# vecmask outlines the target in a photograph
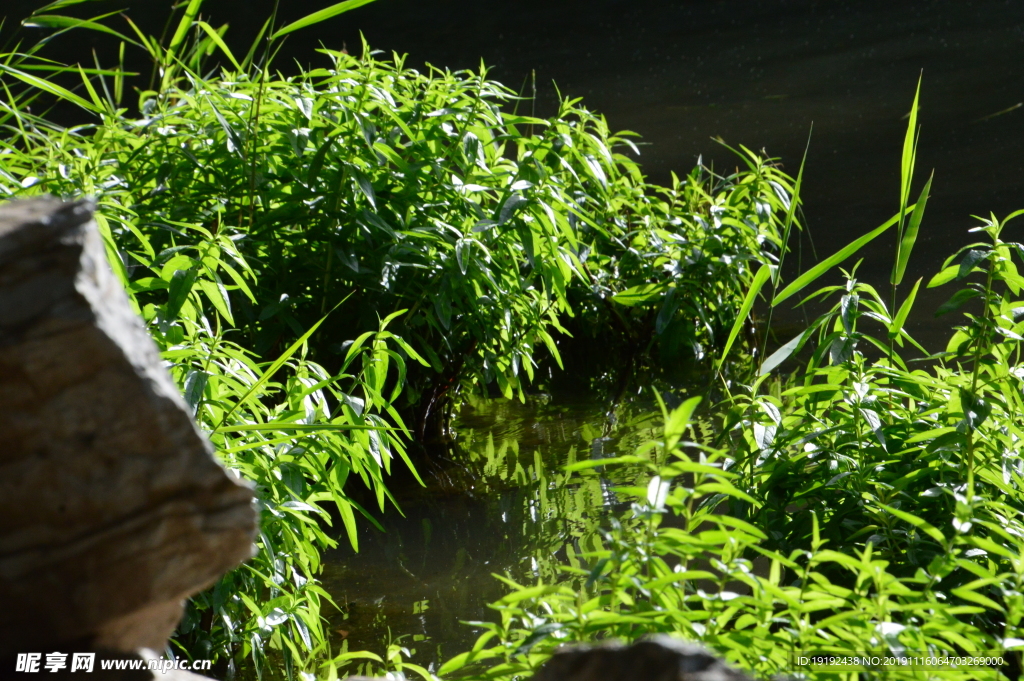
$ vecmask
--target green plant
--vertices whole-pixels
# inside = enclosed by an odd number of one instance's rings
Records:
[[[722,179],[700,169],[666,189],[648,185],[635,162],[620,152],[635,146],[573,100],[547,120],[507,112],[515,94],[480,73],[418,72],[365,51],[361,59],[325,50],[326,67],[288,76],[270,70],[280,40],[293,31],[365,3],[348,0],[281,28],[272,16],[241,60],[200,12],[203,0],[189,0],[165,42],[146,35],[129,21],[125,33],[109,27],[109,14],[82,20],[52,13],[72,3],[59,0],[37,11],[24,25],[57,31],[91,29],[120,42],[120,67],[59,65],[44,58],[41,43],[0,53],[0,191],[11,198],[42,193],[93,197],[110,261],[224,463],[257,486],[263,524],[257,559],[192,601],[176,642],[187,655],[238,660],[248,655],[262,675],[268,648],[290,676],[329,653],[320,610],[329,597],[316,583],[321,551],[335,543],[325,527],[338,518],[355,546],[355,516],[373,517],[352,495],[357,476],[381,512],[390,496],[384,480],[396,456],[413,468],[405,450],[410,415],[422,441],[474,387],[495,384],[502,394],[523,396],[541,345],[559,363],[557,335],[575,314],[577,333],[592,334],[615,322],[631,363],[643,363],[659,339],[665,361],[720,345],[756,263],[771,263],[780,244],[778,214],[789,209],[790,180],[771,163],[743,149],[747,170]],[[154,66],[146,85],[124,69],[126,47],[143,50]],[[54,101],[77,106],[88,122],[64,128],[48,118]],[[126,95],[137,83],[135,112],[126,107]]]
[[[967,281],[936,313],[941,316],[967,307],[965,324],[955,327],[945,351],[931,356],[905,330],[920,281],[896,311],[874,288],[847,272],[845,285],[823,287],[802,302],[836,297],[835,304],[751,373],[750,385],[725,384],[735,391],[722,405],[722,428],[707,438],[688,427],[696,400],[665,416],[663,437],[618,463],[648,466],[650,485],[618,490],[637,499],[630,513],[612,522],[603,549],[585,554],[586,568],[563,567],[567,576],[526,587],[509,581],[510,594],[493,605],[502,619],[489,625],[473,650],[454,657],[440,671],[484,679],[524,678],[562,642],[668,633],[705,643],[736,664],[764,678],[780,673],[843,679],[848,672],[801,668],[794,659],[800,653],[907,655],[976,655],[1000,658],[997,665],[926,670],[901,667],[861,669],[870,678],[1014,678],[1020,673],[1024,606],[1024,469],[1020,453],[1024,384],[1021,262],[1024,246],[1002,240],[1005,224],[1023,214],[1021,210],[1000,221],[993,215],[974,230],[987,238],[956,251],[927,286]],[[900,279],[922,217],[930,179],[917,205],[906,206],[915,147],[905,148],[901,212],[785,286],[766,268],[755,277],[721,356],[725,357],[764,283],[773,282],[772,306],[790,298],[895,224],[902,230],[892,284]],[[772,374],[806,346],[811,354],[788,378]],[[925,355],[917,369],[901,356],[905,348]],[[651,447],[661,448],[672,462],[641,456]],[[575,470],[611,463],[603,460],[576,463]],[[907,138],[916,136],[916,99]]]

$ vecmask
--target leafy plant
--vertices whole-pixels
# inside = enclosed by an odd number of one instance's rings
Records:
[[[474,387],[495,385],[502,394],[522,396],[538,365],[538,346],[560,364],[559,333],[598,334],[614,322],[630,364],[640,366],[658,346],[666,364],[721,344],[755,265],[774,263],[784,211],[793,225],[791,182],[773,163],[742,149],[746,170],[721,179],[701,168],[666,189],[649,185],[626,152],[637,147],[572,99],[548,120],[516,114],[516,95],[480,72],[413,71],[399,58],[381,62],[366,47],[361,58],[323,49],[326,67],[287,76],[270,70],[279,41],[292,32],[365,4],[365,0],[346,0],[280,28],[272,15],[243,57],[201,13],[202,0],[185,3],[165,42],[144,34],[129,20],[124,31],[110,27],[111,14],[81,19],[51,13],[71,4],[60,0],[38,10],[24,25],[56,32],[36,45],[18,44],[0,55],[0,192],[9,197],[49,194],[93,197],[110,261],[224,464],[257,486],[263,527],[256,559],[192,601],[176,642],[185,654],[238,662],[248,655],[261,675],[270,654],[289,676],[315,666],[329,651],[320,613],[329,596],[316,582],[322,551],[336,542],[326,528],[338,520],[355,547],[355,516],[374,522],[366,498],[383,512],[390,497],[385,478],[397,457],[408,466],[409,418],[420,441],[442,431],[448,415]],[[119,42],[119,67],[57,65],[43,56],[42,45],[65,31],[85,29]],[[147,84],[125,70],[125,49],[141,49],[153,65]],[[53,103],[76,106],[85,123],[63,128],[48,115]],[[126,107],[134,85],[138,103]],[[368,494],[353,489],[357,476]]]
[[[603,548],[583,555],[587,565],[563,567],[566,576],[528,586],[509,582],[510,594],[493,605],[500,615],[471,650],[450,660],[440,672],[488,679],[525,678],[562,643],[667,633],[706,643],[737,665],[764,679],[779,673],[837,679],[857,670],[873,678],[1017,678],[1021,665],[1024,565],[1024,465],[1020,457],[1024,327],[1019,266],[1024,246],[1002,240],[1006,223],[1024,214],[1021,210],[1001,220],[992,215],[973,230],[986,238],[954,252],[928,286],[965,282],[935,314],[968,310],[943,352],[931,356],[905,329],[920,283],[916,284],[899,309],[849,271],[844,285],[821,287],[802,302],[835,298],[835,304],[753,372],[750,386],[737,386],[722,406],[722,428],[708,438],[689,427],[696,399],[665,415],[662,438],[617,462],[648,467],[649,486],[617,490],[636,499],[630,512],[612,523]],[[917,205],[907,205],[916,136],[916,100],[904,157],[900,212],[896,217],[843,248],[784,287],[765,269],[755,278],[739,314],[748,315],[763,284],[773,282],[772,306],[794,295],[894,225],[901,231],[892,284],[900,279],[922,217],[930,179]],[[813,652],[837,655],[981,656],[999,660],[983,667],[807,669],[796,658]],[[810,354],[789,377],[777,377],[779,366],[806,346]],[[922,354],[917,368],[901,356],[905,349]],[[573,464],[576,471],[610,463],[596,460]],[[651,447],[661,449],[671,462],[644,455]],[[743,322],[735,322],[723,358]]]

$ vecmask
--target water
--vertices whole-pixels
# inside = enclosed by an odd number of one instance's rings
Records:
[[[323,582],[344,611],[330,622],[336,649],[347,639],[349,650],[368,649],[381,654],[392,640],[416,651],[412,660],[427,667],[470,648],[480,630],[459,622],[493,619],[487,605],[507,592],[494,573],[522,582],[557,577],[559,564],[587,565],[582,555],[596,547],[607,513],[627,508],[612,488],[624,484],[647,484],[643,470],[625,469],[569,475],[561,470],[571,461],[633,453],[639,445],[655,437],[661,420],[651,405],[642,403],[619,410],[614,427],[610,425],[605,403],[594,399],[539,395],[522,403],[503,400],[475,400],[463,409],[456,424],[458,443],[449,460],[435,470],[424,469],[426,488],[410,487],[398,491],[405,518],[393,512],[384,516],[384,534],[364,524],[359,554],[345,546],[329,554]]]

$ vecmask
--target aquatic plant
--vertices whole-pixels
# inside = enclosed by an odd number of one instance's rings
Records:
[[[472,650],[448,660],[439,673],[490,679],[522,678],[565,642],[619,637],[631,640],[659,631],[706,643],[734,663],[764,679],[781,672],[803,678],[848,678],[855,672],[871,678],[1016,678],[1020,671],[1024,604],[1024,465],[1020,456],[1024,329],[1018,261],[1024,260],[1024,246],[1003,240],[1004,227],[1024,210],[999,219],[992,215],[973,230],[985,238],[952,254],[927,286],[965,282],[937,312],[939,316],[967,308],[944,351],[930,356],[905,330],[920,280],[895,311],[874,288],[847,273],[845,285],[823,287],[803,301],[837,297],[835,305],[754,369],[749,386],[731,384],[718,434],[707,437],[690,426],[696,399],[665,415],[664,435],[619,462],[649,467],[649,486],[619,490],[636,498],[632,510],[611,524],[603,549],[583,555],[586,566],[564,566],[566,577],[527,585],[509,583],[511,593],[494,604],[501,620],[477,625],[488,629]],[[840,250],[786,286],[767,273],[758,284],[773,283],[772,307],[796,294],[906,216],[891,284],[897,285],[920,225],[930,180],[916,205],[906,205],[915,147],[906,146],[899,215]],[[797,660],[812,653],[850,657],[976,656],[990,660],[981,665],[808,667]],[[806,346],[810,355],[787,377],[777,372]],[[660,465],[641,454],[658,447],[676,460]],[[917,369],[901,356],[905,348],[919,353]],[[916,97],[907,139],[916,139]],[[609,464],[605,460],[575,463],[575,469]],[[746,298],[752,303],[760,289],[754,285]]]
[[[479,72],[413,71],[399,57],[383,62],[366,48],[360,58],[322,49],[325,66],[286,77],[270,68],[276,48],[289,33],[366,3],[347,0],[283,27],[272,16],[241,60],[200,12],[203,0],[189,0],[166,41],[144,35],[130,20],[122,33],[106,15],[84,20],[50,13],[75,3],[59,0],[37,11],[24,24],[57,32],[86,29],[120,42],[119,67],[59,65],[41,56],[45,41],[0,53],[0,192],[11,198],[47,192],[61,196],[92,196],[110,261],[223,463],[256,485],[263,519],[257,558],[193,600],[176,639],[177,652],[235,663],[248,656],[262,675],[269,653],[288,675],[311,668],[329,650],[321,614],[330,597],[317,583],[322,551],[336,543],[326,526],[339,522],[355,548],[357,514],[374,523],[371,503],[382,513],[391,497],[385,480],[397,458],[416,474],[405,448],[415,433],[423,441],[442,430],[448,414],[475,386],[521,397],[538,364],[537,348],[559,363],[561,334],[574,314],[576,333],[587,334],[615,324],[631,365],[643,362],[659,344],[665,357],[700,356],[721,345],[757,264],[772,262],[780,246],[781,213],[792,215],[791,182],[773,163],[743,149],[747,170],[722,178],[700,169],[668,188],[651,187],[627,153],[636,146],[574,100],[565,100],[549,120],[516,114],[514,93]],[[125,48],[142,49],[154,66],[147,85],[125,69]],[[48,114],[52,105],[73,106],[82,123],[64,128]],[[134,83],[138,103],[125,104]]]

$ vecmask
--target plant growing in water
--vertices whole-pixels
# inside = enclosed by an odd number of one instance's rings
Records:
[[[530,586],[511,583],[511,594],[494,604],[501,621],[489,624],[473,650],[452,658],[440,672],[489,679],[521,678],[533,671],[560,643],[666,632],[705,643],[736,664],[764,678],[781,673],[840,679],[857,670],[872,678],[1016,678],[1020,671],[1024,606],[1024,463],[1020,456],[1024,325],[1020,318],[1024,245],[1003,241],[1005,224],[1023,214],[1022,210],[1001,220],[992,215],[973,230],[985,238],[954,253],[927,286],[966,282],[936,313],[944,316],[972,304],[944,349],[915,370],[901,355],[906,346],[928,355],[905,329],[920,281],[896,312],[874,288],[847,273],[845,285],[821,288],[804,300],[837,297],[835,305],[760,366],[750,385],[725,401],[722,426],[714,438],[702,438],[688,425],[697,400],[666,413],[663,437],[637,452],[660,447],[666,458],[622,457],[619,462],[649,467],[649,487],[621,489],[637,499],[630,512],[612,522],[603,549],[584,555],[585,567],[565,567],[566,577]],[[761,285],[772,279],[776,306],[907,216],[892,284],[901,279],[931,181],[916,206],[907,206],[910,162],[906,159],[900,214],[782,288],[768,272],[756,278],[743,309],[749,311]],[[897,667],[840,670],[800,668],[793,656],[814,651],[838,655],[976,656],[990,660],[981,666]],[[765,394],[760,391],[784,360],[805,345],[814,346],[807,363]],[[609,464],[603,460],[577,463],[575,469]],[[915,139],[916,100],[908,139]]]
[[[475,385],[521,396],[534,374],[540,345],[559,363],[558,333],[570,325],[581,336],[614,324],[631,364],[641,364],[656,345],[667,360],[721,346],[756,265],[773,263],[786,210],[792,226],[791,181],[771,163],[743,150],[747,170],[721,179],[699,169],[665,189],[648,184],[631,158],[627,134],[612,135],[603,119],[568,99],[549,120],[508,113],[515,94],[479,73],[417,72],[394,60],[324,51],[327,67],[285,76],[270,70],[270,58],[284,35],[364,3],[349,0],[278,29],[271,18],[242,60],[200,13],[202,0],[189,0],[168,42],[91,21],[46,14],[70,3],[52,2],[26,22],[43,28],[96,30],[121,41],[122,66],[112,69],[58,66],[40,57],[41,44],[0,54],[5,99],[0,116],[0,191],[11,198],[47,192],[63,196],[93,195],[109,258],[223,462],[257,485],[263,526],[257,559],[193,600],[176,642],[184,654],[236,661],[248,656],[262,675],[269,649],[288,675],[314,667],[329,648],[321,611],[330,597],[317,583],[322,551],[336,542],[324,526],[338,520],[355,547],[357,514],[373,522],[370,505],[383,512],[391,496],[385,480],[396,458],[414,471],[406,447],[414,432],[425,440]],[[125,45],[143,49],[155,65],[150,87],[140,89],[137,114],[125,110]],[[65,128],[28,109],[55,98],[81,108],[90,122]],[[226,65],[215,73],[207,60],[216,52]]]

